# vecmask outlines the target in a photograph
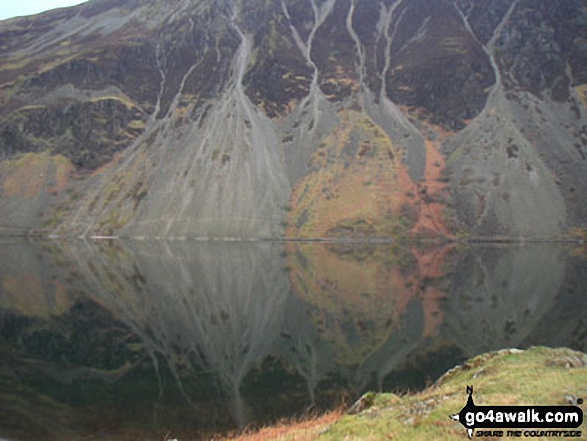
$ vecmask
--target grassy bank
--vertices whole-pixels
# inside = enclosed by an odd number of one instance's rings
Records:
[[[551,349],[540,347],[524,351],[508,350],[481,355],[448,372],[432,386],[422,392],[401,397],[386,393],[367,393],[362,399],[366,408],[354,415],[336,412],[312,419],[269,427],[256,432],[240,436],[238,441],[279,440],[435,440],[450,440],[467,439],[464,427],[448,418],[450,414],[458,412],[466,403],[466,385],[473,385],[475,389],[475,405],[564,405],[575,403],[578,398],[587,399],[587,355],[567,349]],[[583,433],[582,439],[587,439],[587,429],[584,424],[580,429]]]

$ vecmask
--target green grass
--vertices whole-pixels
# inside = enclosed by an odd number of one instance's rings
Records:
[[[449,419],[449,415],[458,412],[466,403],[466,385],[473,385],[475,390],[474,400],[477,405],[568,405],[565,395],[587,398],[587,355],[566,349],[533,348],[522,352],[503,351],[480,356],[470,360],[462,366],[449,372],[434,385],[421,393],[409,395],[401,398],[392,394],[377,394],[373,405],[358,415],[344,417],[323,431],[318,440],[383,440],[387,439],[410,440],[445,440],[466,439],[465,430],[460,424]]]

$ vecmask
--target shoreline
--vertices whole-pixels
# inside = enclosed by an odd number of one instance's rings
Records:
[[[571,237],[498,237],[492,237],[482,236],[461,238],[404,236],[405,237],[372,237],[358,238],[352,237],[318,238],[301,238],[279,237],[272,238],[258,237],[241,238],[237,237],[208,237],[174,236],[165,237],[153,236],[72,236],[56,235],[32,234],[0,234],[0,239],[11,238],[42,240],[51,241],[55,240],[64,241],[73,241],[77,240],[88,241],[112,241],[116,240],[131,241],[173,241],[206,242],[239,243],[253,242],[258,243],[327,243],[383,245],[400,244],[434,245],[463,244],[522,244],[531,243],[576,244],[583,245],[587,242],[583,238]]]
[[[466,431],[460,423],[449,419],[449,415],[460,411],[467,402],[466,386],[474,385],[476,402],[485,405],[579,405],[583,410],[587,406],[576,404],[577,397],[587,397],[587,354],[566,348],[533,347],[526,350],[508,349],[481,354],[449,370],[433,384],[422,391],[401,396],[383,392],[364,394],[350,409],[359,408],[357,412],[334,411],[296,422],[284,423],[280,422],[257,430],[246,430],[239,435],[228,435],[211,438],[216,441],[256,441],[276,439],[285,441],[330,440],[376,440],[383,439],[444,440],[467,439]],[[587,432],[584,426],[574,430]],[[505,436],[498,439],[516,439]],[[534,437],[533,439],[551,439],[543,437]]]

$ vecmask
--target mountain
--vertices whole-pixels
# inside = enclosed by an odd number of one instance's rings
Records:
[[[185,0],[171,4],[156,0],[92,0],[83,5],[0,22],[0,232],[90,236],[259,238],[278,237],[368,237],[411,236],[562,237],[582,231],[587,215],[587,77],[587,0],[238,0]]]

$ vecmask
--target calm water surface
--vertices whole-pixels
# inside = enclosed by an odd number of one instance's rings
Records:
[[[464,359],[489,350],[537,345],[564,346],[587,351],[587,261],[584,248],[549,244],[404,247],[357,244],[152,242],[144,241],[80,242],[31,242],[3,239],[0,244],[0,439],[23,440],[163,439],[169,431],[182,441],[301,414],[309,408],[327,409],[355,399],[366,390],[418,390]]]

